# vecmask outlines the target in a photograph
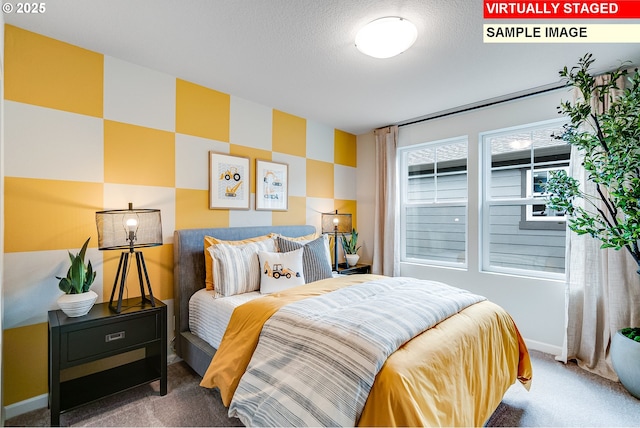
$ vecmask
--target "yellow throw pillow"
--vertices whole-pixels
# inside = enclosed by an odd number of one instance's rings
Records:
[[[310,241],[315,239],[318,237],[316,233],[315,232],[304,236],[296,237],[289,237],[279,234],[275,233],[271,233],[270,236],[275,238],[279,236],[279,237],[292,241]]]
[[[211,254],[207,249],[213,245],[221,244],[230,245],[242,245],[253,242],[257,242],[272,238],[273,233],[267,235],[235,241],[223,240],[210,236],[205,236],[204,239],[205,272],[205,285],[207,290],[214,290],[213,261]]]

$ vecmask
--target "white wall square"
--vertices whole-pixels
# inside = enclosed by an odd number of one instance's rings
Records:
[[[157,129],[174,132],[175,130],[176,79],[169,75],[114,58],[106,55],[104,61],[104,118],[111,120]]]
[[[3,328],[6,329],[46,322],[48,310],[59,309],[56,299],[64,293],[58,289],[58,281],[55,276],[65,277],[69,266],[69,257],[66,250],[4,253],[3,300]],[[85,258],[85,262],[90,261],[97,274],[91,289],[98,294],[97,302],[101,302],[103,293],[102,254],[97,248],[88,248]],[[74,254],[79,252],[80,248],[74,249],[67,249]]]
[[[306,224],[315,226],[318,233],[322,233],[322,213],[330,213],[334,212],[334,200],[327,198],[314,198],[306,197]]]
[[[334,167],[334,198],[336,199],[357,200],[357,195],[356,189],[357,187],[357,172],[356,168],[335,164]]]
[[[307,158],[333,163],[334,161],[334,135],[335,131],[332,127],[309,120],[307,120],[306,143]]]
[[[173,235],[175,228],[175,207],[176,205],[175,188],[113,184],[105,183],[104,188],[104,210],[121,209],[127,209],[129,202],[133,203],[133,208],[148,209],[160,209],[163,233],[163,243],[167,244],[173,242]]]
[[[230,143],[270,151],[272,150],[272,130],[273,116],[272,109],[268,107],[236,97],[231,96],[230,103]]]
[[[103,182],[104,178],[103,119],[10,101],[4,101],[4,136],[5,176],[92,182]]]
[[[176,134],[175,140],[176,154],[176,187],[186,189],[209,190],[209,151],[227,154],[231,151],[229,143],[181,134]]]
[[[276,152],[272,152],[272,158],[273,162],[283,163],[288,165],[288,192],[290,196],[295,196],[306,197],[306,158]]]

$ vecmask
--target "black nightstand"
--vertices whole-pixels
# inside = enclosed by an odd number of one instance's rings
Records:
[[[60,413],[95,400],[141,385],[160,380],[160,395],[167,395],[167,306],[156,298],[154,308],[148,302],[143,305],[140,298],[123,300],[123,311],[118,314],[110,310],[108,302],[94,305],[87,315],[75,318],[68,317],[60,310],[48,311],[49,329],[49,404],[51,411],[51,426],[57,426],[60,422]],[[94,362],[110,357],[120,356],[133,351],[140,351],[141,357],[130,362],[110,368],[107,363],[102,365],[105,369],[100,370],[100,364]],[[76,367],[92,362],[95,367],[87,369],[90,365],[81,368]]]
[[[357,264],[351,267],[347,267],[346,263],[342,263],[338,265],[337,273],[342,275],[363,274],[367,274],[371,273],[371,265],[367,264]]]

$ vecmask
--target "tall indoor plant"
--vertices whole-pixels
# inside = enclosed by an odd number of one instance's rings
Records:
[[[607,79],[598,80],[589,70],[594,61],[591,54],[587,54],[571,69],[565,67],[560,73],[569,86],[576,88],[582,95],[574,102],[564,101],[558,108],[559,112],[570,119],[561,138],[576,148],[584,156],[583,165],[589,180],[595,187],[593,194],[586,193],[577,180],[561,170],[552,173],[545,188],[549,194],[548,206],[553,209],[567,212],[569,229],[578,234],[586,234],[601,241],[601,247],[627,251],[635,261],[640,275],[640,77],[637,69],[631,74],[622,66],[607,75]],[[614,368],[624,386],[635,396],[640,398],[640,330],[630,327],[618,331],[612,340],[611,355]],[[627,83],[619,96],[614,96],[614,91],[619,92],[618,82],[621,77]],[[594,98],[603,108],[595,108],[592,103]]]

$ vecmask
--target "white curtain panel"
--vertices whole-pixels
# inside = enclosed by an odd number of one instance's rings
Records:
[[[399,271],[399,241],[398,226],[396,220],[398,216],[398,185],[396,175],[396,158],[398,135],[398,125],[374,130],[376,144],[376,178],[374,234],[372,273],[393,276]]]
[[[580,235],[567,231],[566,262],[567,281],[566,288],[566,332],[563,353],[557,358],[562,361],[576,360],[580,367],[612,380],[617,380],[609,355],[611,340],[616,331],[625,327],[640,325],[640,276],[636,271],[638,266],[626,250],[601,249],[601,242],[587,235]],[[588,180],[588,174],[582,166],[583,156],[572,146],[570,169],[570,174],[580,181],[583,190],[589,194],[596,194],[596,186]],[[597,100],[592,100],[592,108],[605,109],[609,106],[598,105]],[[607,76],[598,76],[602,84]]]

